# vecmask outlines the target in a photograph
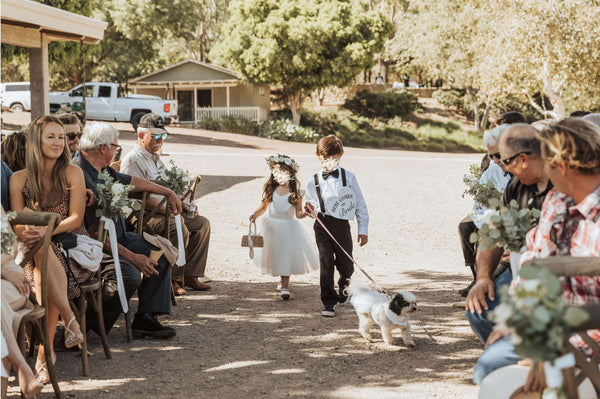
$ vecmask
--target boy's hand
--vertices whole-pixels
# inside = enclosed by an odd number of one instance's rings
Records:
[[[368,240],[368,236],[366,235],[358,235],[358,237],[357,241],[361,247],[367,244]]]

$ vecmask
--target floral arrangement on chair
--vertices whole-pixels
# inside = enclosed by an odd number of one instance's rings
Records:
[[[125,215],[135,210],[141,209],[141,206],[139,202],[133,199],[128,198],[129,193],[133,187],[132,185],[125,185],[114,180],[106,170],[98,174],[98,178],[105,182],[97,184],[98,198],[98,203],[99,207],[96,211],[96,216],[99,217],[103,216],[109,219],[113,219],[120,215]]]
[[[470,237],[470,242],[478,242],[481,250],[486,250],[494,247],[505,248],[511,251],[520,252],[525,244],[525,238],[527,233],[537,222],[541,212],[537,209],[520,208],[518,204],[515,200],[511,201],[508,206],[501,205],[498,200],[492,199],[489,204],[490,208],[485,211],[479,218],[482,224],[480,229],[476,232],[472,233]]]
[[[568,398],[562,386],[562,377],[559,370],[565,366],[567,355],[561,361],[560,357],[565,354],[565,343],[572,328],[580,325],[589,319],[589,313],[581,308],[568,305],[566,299],[561,296],[563,291],[561,281],[545,268],[533,267],[527,267],[520,270],[520,275],[524,280],[516,284],[500,288],[500,304],[490,313],[490,319],[496,323],[496,328],[507,332],[510,340],[514,343],[516,353],[522,358],[531,358],[537,365],[543,362],[548,386],[544,392],[544,398]]]
[[[479,203],[486,208],[490,208],[490,203],[494,200],[499,201],[502,196],[502,192],[498,191],[493,182],[489,181],[485,184],[479,183],[482,173],[481,169],[476,163],[469,166],[469,173],[463,176],[463,181],[468,188],[463,192],[463,196],[468,195],[472,196],[475,202]]]
[[[10,255],[14,255],[14,243],[16,238],[16,234],[9,228],[10,219],[11,221],[15,216],[15,212],[8,212],[6,213],[2,213],[0,222],[1,226],[1,253]]]
[[[173,165],[169,169],[165,168],[162,169],[166,178],[161,178],[157,179],[158,183],[165,186],[170,189],[174,192],[180,197],[184,195],[189,188],[191,184],[191,180],[189,176],[189,171],[178,168],[172,159],[169,164]]]

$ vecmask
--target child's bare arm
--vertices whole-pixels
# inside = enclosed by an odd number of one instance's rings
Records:
[[[295,205],[296,218],[301,219],[309,215],[303,210],[301,199],[300,201],[299,199]]]
[[[268,204],[264,202],[262,202],[258,209],[249,217],[250,222],[251,221],[255,220],[265,212],[268,206]]]

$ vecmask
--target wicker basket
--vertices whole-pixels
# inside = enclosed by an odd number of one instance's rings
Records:
[[[249,245],[249,238],[252,237],[252,247],[261,248],[262,248],[264,244],[264,240],[262,236],[256,234],[256,225],[254,221],[252,221],[249,227],[249,231],[248,235],[243,235],[242,237],[241,246],[244,247],[248,247]]]

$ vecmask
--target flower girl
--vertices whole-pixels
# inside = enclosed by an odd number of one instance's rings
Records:
[[[299,167],[293,158],[279,154],[266,159],[271,171],[269,178],[264,187],[261,205],[249,218],[252,223],[269,208],[269,212],[259,225],[258,232],[264,239],[264,246],[255,250],[255,263],[260,266],[263,273],[281,277],[280,287],[281,297],[285,300],[290,299],[289,285],[290,275],[307,273],[318,268],[318,258],[313,244],[298,220],[308,215],[302,210],[302,196],[296,176]]]

